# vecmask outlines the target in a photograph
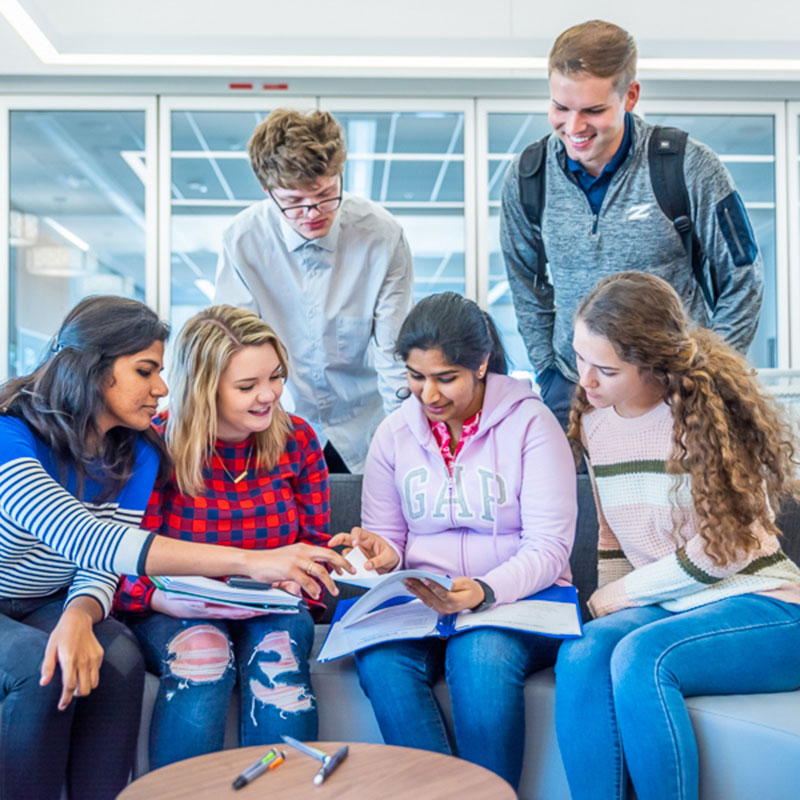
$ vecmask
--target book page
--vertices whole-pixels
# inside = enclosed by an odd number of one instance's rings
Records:
[[[561,602],[549,600],[524,599],[513,603],[503,605],[477,613],[463,612],[458,616],[455,626],[456,632],[482,626],[502,627],[554,636],[581,636],[582,630],[578,606],[573,602]]]
[[[417,639],[437,634],[438,615],[419,600],[414,600],[375,611],[347,626],[343,625],[343,619],[333,623],[317,660],[321,662],[338,658],[365,647],[389,641],[405,639]]]
[[[404,586],[403,581],[410,578],[429,579],[438,583],[449,591],[452,585],[452,578],[422,570],[402,570],[382,575],[380,581],[365,594],[358,598],[345,614],[341,621],[344,626],[350,625],[357,621],[360,617],[369,613],[388,600],[394,597],[414,597]]]

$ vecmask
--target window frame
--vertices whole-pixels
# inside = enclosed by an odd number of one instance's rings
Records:
[[[9,376],[10,316],[10,282],[9,233],[11,156],[10,149],[10,117],[12,112],[27,111],[81,111],[92,112],[115,111],[140,111],[144,113],[145,160],[145,302],[153,308],[158,308],[158,252],[157,133],[157,97],[153,95],[100,95],[88,93],[68,96],[47,94],[37,95],[0,95],[0,175],[5,174],[6,178],[0,189],[0,297],[0,307],[6,312],[6,320],[0,327],[0,375],[4,381]]]

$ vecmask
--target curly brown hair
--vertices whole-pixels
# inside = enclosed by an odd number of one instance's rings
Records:
[[[305,113],[290,109],[277,109],[257,126],[248,144],[248,150],[251,168],[265,190],[279,188],[304,189],[315,184],[320,177],[341,175],[347,155],[343,131],[336,119],[329,112],[316,110]]]
[[[643,375],[650,375],[664,386],[664,398],[673,413],[673,451],[668,466],[669,472],[688,474],[705,551],[716,565],[726,565],[759,547],[753,527],[760,526],[774,534],[780,533],[774,522],[782,498],[800,495],[795,477],[797,463],[791,426],[774,401],[764,391],[746,360],[712,331],[691,326],[676,291],[662,279],[646,273],[629,271],[611,275],[599,282],[578,308],[575,319],[582,321],[591,333],[607,338],[622,361],[636,365]],[[572,402],[568,434],[577,458],[581,449],[581,418],[592,409],[583,388],[578,385]]]

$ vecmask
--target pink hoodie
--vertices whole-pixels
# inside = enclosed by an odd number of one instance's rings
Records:
[[[489,373],[479,428],[458,455],[451,478],[419,402],[413,395],[378,426],[367,456],[362,495],[362,526],[388,539],[403,556],[402,566],[482,579],[494,590],[497,604],[512,602],[556,583],[564,586],[572,581],[568,561],[574,538],[577,512],[575,468],[568,443],[555,417],[526,383],[507,376]]]

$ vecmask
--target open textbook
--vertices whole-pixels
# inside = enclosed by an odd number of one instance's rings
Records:
[[[502,605],[480,612],[463,611],[457,614],[440,615],[409,592],[402,583],[410,577],[431,578],[449,590],[452,584],[452,578],[419,570],[401,570],[372,578],[372,588],[359,598],[339,601],[326,639],[318,657],[319,662],[332,660],[372,645],[395,640],[448,636],[477,627],[501,627],[561,638],[576,638],[583,634],[576,589],[572,586],[553,586],[514,603]],[[363,561],[355,552],[347,555],[351,563]],[[358,583],[356,576],[348,576],[347,582]]]
[[[169,596],[184,598],[188,597],[218,604],[239,607],[266,609],[273,613],[296,613],[303,599],[281,589],[263,588],[238,588],[230,586],[220,580],[198,576],[153,576],[151,579],[155,586],[163,591]]]

